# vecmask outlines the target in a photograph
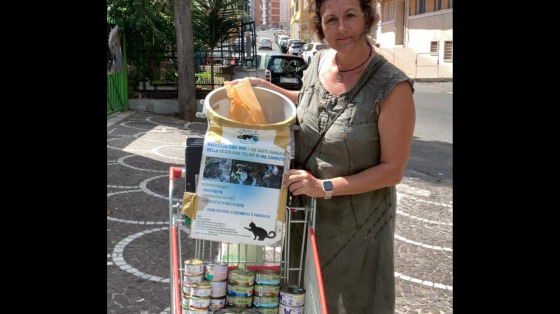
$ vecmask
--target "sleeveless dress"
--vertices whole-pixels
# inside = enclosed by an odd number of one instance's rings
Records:
[[[396,192],[395,185],[362,194],[335,196],[328,200],[321,198],[316,199],[316,213],[315,234],[328,310],[329,314],[345,313],[352,314],[379,314],[394,313],[395,304],[394,255],[394,234],[396,210]],[[309,160],[303,168],[311,171],[317,178],[324,179],[352,175],[380,163],[380,141],[378,129],[378,107],[398,82],[409,81],[412,91],[414,81],[389,62],[385,62],[368,82],[364,82],[373,66],[383,58],[380,54],[375,55],[355,86],[350,90],[337,96],[330,94],[318,79],[318,70],[321,53],[317,53],[303,75],[303,85],[298,99],[297,117],[301,130],[295,134],[295,159],[302,163],[318,140],[319,134],[349,99],[361,83],[366,84],[329,129]]]

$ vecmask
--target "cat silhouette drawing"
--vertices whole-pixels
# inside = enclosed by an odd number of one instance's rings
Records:
[[[277,234],[273,231],[267,232],[264,228],[258,227],[257,227],[253,221],[249,225],[250,228],[244,227],[246,229],[250,231],[254,234],[254,239],[252,240],[257,240],[257,236],[259,241],[263,241],[266,238],[274,238]]]

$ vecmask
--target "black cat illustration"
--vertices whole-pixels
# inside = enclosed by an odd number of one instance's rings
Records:
[[[266,238],[273,238],[277,235],[274,231],[270,231],[267,235],[267,231],[264,228],[258,227],[254,224],[254,222],[249,223],[250,228],[244,227],[246,229],[250,231],[254,234],[255,238],[253,239],[256,240],[258,236],[258,240],[262,241]]]

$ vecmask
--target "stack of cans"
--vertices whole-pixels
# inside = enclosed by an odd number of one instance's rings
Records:
[[[191,296],[191,290],[194,285],[202,282],[204,275],[204,261],[197,259],[188,259],[184,261],[183,277],[182,284],[182,293],[183,296],[182,301],[182,306],[185,313],[187,308],[188,309]]]
[[[267,269],[256,271],[255,280],[253,299],[253,305],[260,313],[267,314],[274,314],[278,313],[280,282],[281,277],[279,272]]]
[[[228,264],[225,262],[207,262],[205,268],[205,279],[210,283],[211,287],[210,301],[209,308],[210,311],[215,311],[226,307],[226,288],[228,272]]]
[[[228,276],[226,300],[226,304],[228,308],[240,308],[245,309],[250,308],[252,301],[253,289],[255,277],[255,272],[246,269],[236,268],[229,271]]]
[[[305,291],[303,288],[295,287],[282,287],[280,290],[280,296],[279,313],[304,314],[305,295]]]

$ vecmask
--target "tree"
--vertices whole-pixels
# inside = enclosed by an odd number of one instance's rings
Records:
[[[240,20],[235,12],[239,0],[194,0],[192,9],[194,33],[194,37],[198,38],[201,42],[207,48],[213,53],[216,47],[229,37],[230,33],[240,26]],[[211,83],[214,87],[214,64],[212,61],[211,66]]]
[[[175,46],[175,28],[173,22],[173,5],[172,0],[107,0],[107,18],[123,20],[126,32],[126,37],[127,57],[130,63],[135,63],[139,67],[139,71],[142,80],[145,79],[144,74],[148,72],[151,79],[159,79],[159,70],[157,53],[161,53],[162,46],[170,50]],[[150,70],[145,72],[143,59],[147,56]]]
[[[196,121],[197,100],[196,97],[196,87],[194,65],[194,42],[192,25],[191,6],[192,8],[191,0],[174,0],[174,14],[176,37],[178,56],[178,98],[179,114],[181,118],[187,121]]]

